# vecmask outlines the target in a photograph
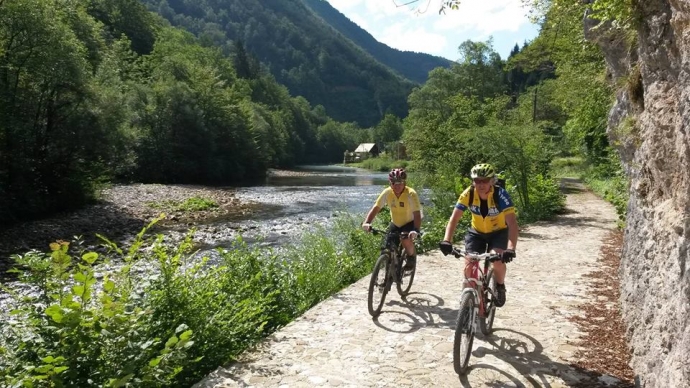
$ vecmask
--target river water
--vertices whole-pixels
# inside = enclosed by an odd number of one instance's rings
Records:
[[[216,226],[217,235],[201,239],[206,241],[204,247],[228,246],[232,241],[222,239],[227,233],[228,228],[235,230],[249,243],[258,242],[264,245],[280,245],[294,236],[317,225],[328,226],[336,213],[343,211],[363,217],[374,202],[379,194],[387,185],[387,173],[375,172],[357,168],[338,166],[301,166],[287,175],[282,174],[270,176],[261,184],[236,188],[236,197],[242,201],[257,203],[256,210],[244,216],[235,216],[230,220],[217,221]]]

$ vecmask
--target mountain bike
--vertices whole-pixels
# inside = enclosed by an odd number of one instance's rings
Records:
[[[490,265],[491,262],[502,260],[501,255],[494,253],[468,253],[463,249],[453,248],[452,254],[457,258],[468,258],[469,262],[465,268],[469,267],[470,277],[465,276],[465,282],[469,284],[461,293],[460,306],[454,340],[453,355],[454,369],[459,375],[463,375],[467,370],[477,323],[483,335],[491,335],[496,307],[494,302],[497,298],[496,284],[493,271]],[[484,260],[483,270],[479,263]]]
[[[412,285],[416,271],[416,263],[412,270],[403,270],[408,258],[407,254],[401,243],[403,239],[408,238],[408,232],[392,232],[371,228],[371,232],[375,234],[385,234],[384,242],[381,253],[374,266],[370,281],[368,293],[368,309],[372,317],[377,317],[380,313],[387,294],[394,283],[400,296],[404,297],[408,294]]]

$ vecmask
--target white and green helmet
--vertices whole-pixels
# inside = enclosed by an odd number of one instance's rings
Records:
[[[472,167],[470,175],[472,179],[479,178],[492,178],[496,175],[494,167],[491,164],[484,163],[478,164]]]

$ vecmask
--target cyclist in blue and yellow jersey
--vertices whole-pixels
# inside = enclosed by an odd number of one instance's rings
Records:
[[[422,209],[419,198],[415,190],[410,187],[406,186],[406,181],[407,175],[405,170],[397,168],[390,171],[389,176],[390,187],[384,189],[368,213],[362,226],[363,229],[368,232],[371,228],[370,224],[384,206],[389,206],[391,217],[391,222],[388,228],[388,232],[394,231],[409,232],[409,239],[405,239],[401,240],[404,248],[408,256],[404,269],[409,270],[414,269],[416,262],[416,254],[413,241],[419,233],[421,225],[422,215]]]
[[[438,244],[444,255],[450,254],[452,250],[451,241],[458,223],[464,212],[469,209],[472,217],[471,226],[465,236],[465,248],[467,252],[476,253],[494,252],[502,255],[503,261],[494,261],[493,265],[497,287],[497,297],[496,306],[501,307],[505,304],[506,298],[505,280],[506,270],[505,262],[510,262],[515,256],[515,252],[518,236],[518,228],[514,205],[507,191],[501,187],[496,185],[496,172],[491,164],[477,164],[471,170],[472,185],[461,194],[446,227],[444,240]],[[467,273],[467,278],[472,275]]]

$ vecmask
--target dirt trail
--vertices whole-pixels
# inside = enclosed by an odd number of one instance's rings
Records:
[[[461,262],[434,251],[419,258],[417,276],[411,293],[404,301],[392,289],[378,319],[372,320],[367,311],[366,302],[368,276],[319,304],[242,356],[241,362],[219,369],[199,383],[195,387],[308,387],[319,386],[348,387],[377,387],[386,386],[409,387],[538,387],[605,386],[612,378],[605,376],[595,378],[570,366],[579,348],[575,344],[582,335],[568,317],[580,314],[576,306],[587,299],[587,275],[595,268],[604,237],[616,227],[616,213],[612,206],[585,190],[578,183],[570,183],[567,199],[567,213],[550,222],[533,224],[521,232],[518,244],[518,259],[509,265],[507,281],[508,298],[507,305],[497,311],[493,335],[487,338],[479,334],[475,338],[469,373],[463,378],[457,377],[452,365],[453,337],[461,287]]]

